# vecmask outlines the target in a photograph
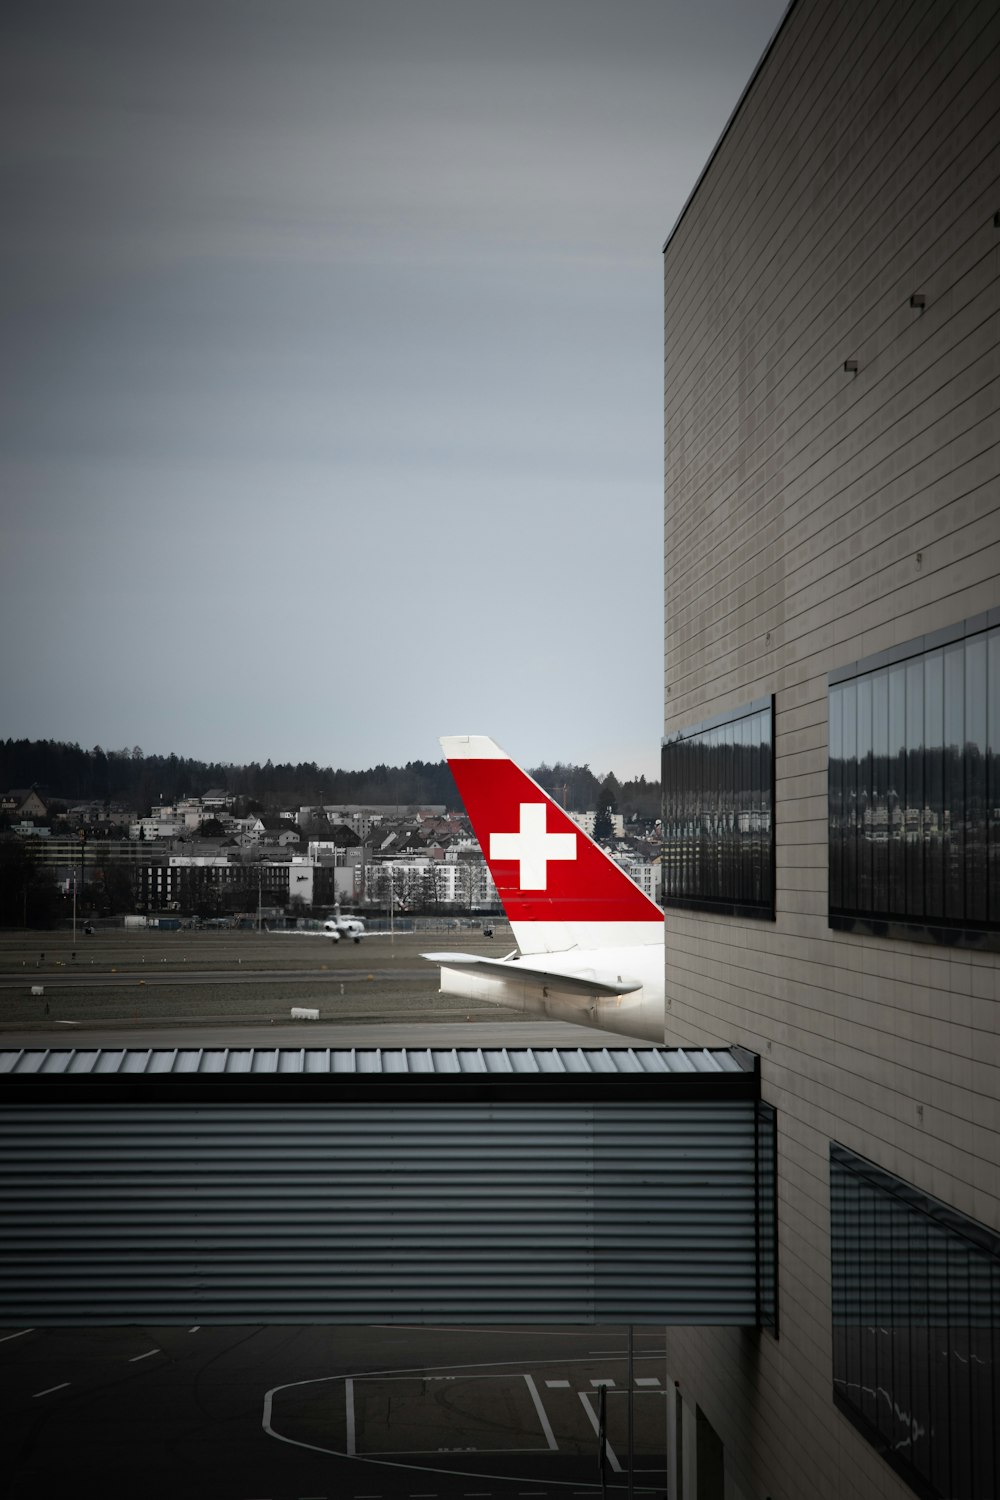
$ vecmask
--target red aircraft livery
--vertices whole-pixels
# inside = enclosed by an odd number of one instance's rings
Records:
[[[663,922],[663,913],[524,771],[506,757],[465,758],[449,756],[449,764],[506,911],[511,922]]]
[[[483,736],[443,736],[441,743],[503,903],[518,950],[498,959],[466,951],[423,955],[441,965],[441,992],[663,1044],[664,1033],[665,957],[663,912],[606,853],[522,770],[490,739]]]

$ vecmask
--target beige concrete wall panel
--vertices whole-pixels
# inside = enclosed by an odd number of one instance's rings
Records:
[[[751,558],[742,564],[743,575],[752,565],[757,596],[788,576],[790,592],[815,579],[821,559],[847,564],[863,552],[866,531],[876,519],[883,532],[891,534],[894,523],[900,531],[913,522],[912,512],[933,482],[949,477],[956,490],[972,488],[996,476],[998,461],[992,413],[981,414],[994,395],[988,341],[999,332],[996,319],[975,337],[985,348],[984,359],[972,373],[964,405],[955,402],[956,391],[951,385],[947,393],[952,402],[944,412],[919,407],[913,416],[916,436],[905,430],[892,447],[868,454],[868,467],[853,459],[854,473],[847,473],[842,453],[839,468],[830,464],[800,503],[791,486],[788,493],[787,538],[778,549],[771,542],[772,557],[753,545],[751,517],[747,517],[740,529]],[[689,571],[684,589],[673,587],[666,595],[674,613],[687,612],[696,594],[696,582]],[[801,578],[791,571],[791,560],[803,570]],[[974,461],[979,467],[966,475],[961,471]],[[936,498],[931,494],[923,503],[924,510]]]
[[[891,256],[892,239],[884,239],[885,265],[876,259],[870,228],[863,237],[872,280],[854,291],[853,314],[848,320],[838,319],[814,283],[802,288],[802,308],[796,315],[788,305],[789,287],[787,272],[780,286],[781,306],[770,309],[771,321],[792,322],[797,339],[784,339],[795,354],[795,364],[776,364],[764,345],[758,342],[757,357],[763,367],[753,388],[735,384],[729,362],[722,361],[713,372],[713,391],[699,397],[696,440],[687,442],[683,475],[668,468],[668,479],[679,481],[678,499],[686,499],[700,484],[702,463],[710,453],[717,486],[730,478],[736,451],[744,480],[758,471],[777,430],[802,426],[809,409],[807,403],[830,359],[831,345],[843,340],[854,347],[841,351],[869,362],[882,343],[921,336],[920,317],[909,306],[910,293],[921,290],[929,297],[924,319],[991,248],[992,212],[997,176],[997,131],[995,98],[991,100],[992,118],[980,119],[990,95],[985,93],[981,106],[966,115],[966,127],[973,135],[961,143],[961,170],[946,162],[931,192],[941,199],[931,223],[926,223],[927,191],[924,172],[916,172],[922,191],[910,212],[912,252],[908,257]],[[741,453],[726,442],[736,414],[752,412],[755,418],[747,430],[751,448]],[[878,205],[876,223],[885,224],[884,205]],[[672,426],[668,419],[666,431],[669,455]],[[844,280],[847,268],[839,266],[839,279]]]
[[[724,539],[713,538],[713,547],[724,546],[724,556],[735,550],[745,574],[748,564],[744,551],[749,540],[755,542],[752,553],[754,576],[771,561],[799,545],[801,537],[789,529],[772,559],[766,551],[775,548],[779,497],[782,525],[791,528],[803,519],[812,531],[809,518],[816,509],[824,508],[842,485],[842,475],[831,473],[831,455],[840,463],[844,458],[832,441],[827,442],[825,455],[808,423],[801,423],[784,434],[781,496],[744,482],[740,493],[726,496],[716,484],[713,501],[727,527]],[[941,299],[933,314],[915,320],[925,327],[920,342],[932,348],[936,363],[942,358],[941,340],[930,337],[944,323],[951,342],[995,316],[1000,300],[995,265],[995,250],[981,256],[973,272]],[[683,574],[689,579],[709,550],[704,538],[694,538]],[[872,377],[871,367],[865,369],[864,399],[870,402],[893,392]],[[857,378],[845,384],[838,378],[834,385],[842,406],[858,389]],[[910,381],[921,370],[918,362],[904,365],[892,375],[897,384]],[[802,451],[811,466],[825,456],[825,471],[803,473]],[[667,525],[667,537],[673,544],[692,539],[681,533],[675,525]],[[668,584],[675,595],[677,580],[668,569]],[[790,510],[805,495],[801,515]],[[864,440],[864,434],[854,438],[853,447],[860,447]],[[914,340],[913,357],[919,356],[919,345]],[[668,490],[667,516],[672,509]],[[824,514],[824,525],[835,519]],[[843,424],[847,407],[838,420]]]
[[[823,98],[822,88],[808,85],[819,109],[826,109],[842,160],[831,165],[826,140],[816,141],[797,197],[785,181],[779,207],[757,192],[740,222],[744,282],[727,285],[726,305],[743,316],[751,295],[754,317],[778,340],[787,334],[789,324],[778,320],[778,307],[763,301],[772,287],[778,289],[782,314],[793,319],[801,309],[789,297],[801,296],[814,303],[817,293],[834,277],[830,269],[861,253],[869,254],[893,232],[901,237],[887,247],[897,253],[906,236],[905,221],[899,229],[901,215],[918,197],[913,185],[919,181],[920,218],[925,224],[935,205],[927,196],[940,182],[939,160],[947,160],[953,183],[954,163],[968,160],[971,139],[990,117],[991,57],[998,40],[995,9],[985,7],[942,49],[934,35],[926,38],[932,74],[878,125],[873,139],[865,140],[862,116],[846,107],[842,97]],[[717,359],[717,348],[705,349],[704,324],[694,292],[718,283],[704,264],[691,283],[689,323],[701,333],[702,358]],[[794,250],[777,253],[773,244],[777,225],[796,236]],[[894,16],[883,29],[891,34],[897,56],[908,41]],[[691,351],[674,335],[670,354],[682,364]],[[725,220],[712,231],[724,239],[732,213],[731,200],[725,207]],[[687,386],[687,399],[697,405],[708,392]],[[927,84],[939,86],[932,113],[926,98]],[[766,249],[753,239],[757,225],[772,243]],[[914,119],[919,112],[925,127],[914,140]],[[677,264],[673,244],[667,251],[672,275]],[[732,344],[732,329],[721,326],[718,335]],[[799,229],[804,219],[811,227],[805,237]],[[863,87],[862,69],[851,69]],[[668,320],[678,312],[668,301]],[[802,328],[792,328],[793,337],[802,338]],[[880,59],[875,58],[871,69],[877,73]],[[667,416],[673,415],[668,395]],[[817,195],[817,178],[824,184]]]
[[[780,62],[774,53],[764,60],[753,89],[729,127],[726,141],[670,238],[670,254],[682,288],[697,284],[703,256],[714,255],[713,274],[724,282],[726,266],[740,251],[730,237],[720,238],[718,230],[726,221],[726,207],[745,197],[751,205],[769,196],[767,185],[779,167],[776,157],[783,156],[794,138],[788,129],[790,100],[795,91],[789,88],[789,78],[813,77],[836,53],[832,41],[839,22],[835,17],[801,7],[789,16],[783,30]],[[850,24],[864,26],[864,6],[844,6]],[[668,328],[680,327],[684,306],[671,307]],[[744,174],[749,164],[752,174],[749,180]]]
[[[794,544],[803,541],[797,527],[811,535],[835,523],[876,490],[938,453],[943,441],[955,440],[989,414],[1000,366],[1000,311],[983,321],[981,305],[969,303],[949,327],[959,338],[953,348],[934,346],[934,354],[926,354],[931,368],[908,365],[875,382],[855,404],[856,423],[849,448],[828,438],[824,449],[803,447],[800,460],[788,453],[786,470],[802,469],[797,484],[790,478],[783,495],[788,541],[779,554],[768,559],[763,547],[755,548],[758,589],[783,584]],[[746,533],[739,532],[712,551],[713,528],[692,550],[685,589],[668,591],[668,600],[682,607],[696,592],[699,579],[713,590],[716,607],[726,598],[727,556],[742,535],[744,547],[750,536],[751,516],[746,516]],[[707,575],[698,572],[698,564],[716,555]],[[772,609],[779,605],[780,593],[769,601]],[[767,545],[776,552],[775,537],[769,536]]]
[[[840,27],[840,37],[831,37],[832,27],[822,39],[822,48],[806,60],[801,77],[808,77],[809,89],[791,87],[782,101],[781,116],[766,121],[766,141],[729,142],[727,157],[732,182],[724,182],[725,167],[717,176],[719,187],[729,189],[729,204],[713,205],[711,195],[705,195],[703,221],[682,224],[681,233],[720,240],[734,196],[748,197],[748,213],[742,224],[739,246],[729,258],[731,273],[725,285],[730,294],[743,291],[748,265],[754,265],[766,276],[771,268],[776,225],[794,242],[801,239],[803,218],[797,210],[806,199],[812,198],[810,219],[822,218],[829,184],[838,174],[830,156],[847,154],[842,138],[856,137],[860,126],[856,110],[844,108],[844,87],[852,80],[861,88],[870,71],[891,65],[885,48],[903,45],[922,7],[913,5],[903,12],[898,6],[860,9]],[[683,248],[672,241],[669,251],[672,263],[689,272],[686,284],[697,290],[710,273],[714,285],[720,281],[714,265],[684,266]],[[672,308],[672,322],[680,335],[699,327],[697,306]],[[799,149],[802,138],[809,138],[813,149],[807,154]],[[749,184],[738,176],[741,169],[753,173]],[[719,333],[726,336],[725,322],[719,321]],[[787,177],[785,164],[790,163],[791,180]]]
[[[682,537],[679,537],[675,539],[678,540],[682,540]],[[939,315],[940,313],[940,308],[939,310]],[[924,316],[927,317],[927,315]]]
[[[1000,533],[997,508],[991,506],[974,523],[924,550],[921,559],[902,557],[885,581],[872,576],[857,582],[837,611],[820,605],[808,614],[818,622],[816,628],[809,628],[810,620],[801,623],[798,635],[783,626],[772,626],[772,653],[781,649],[790,639],[806,663],[792,663],[776,675],[766,673],[766,662],[743,654],[740,669],[734,670],[734,654],[725,638],[712,651],[704,650],[693,661],[679,645],[667,652],[671,665],[666,717],[668,726],[704,716],[706,702],[729,706],[762,694],[770,686],[782,687],[803,679],[810,659],[815,656],[825,667],[871,653],[930,630],[942,628],[994,606],[998,601],[998,550],[987,539]]]
[[[774,338],[804,346],[828,342],[832,329],[849,339],[854,326],[864,326],[893,285],[886,278],[886,265],[897,279],[905,273],[929,275],[932,255],[941,253],[927,216],[940,207],[940,230],[947,244],[956,234],[960,204],[976,194],[971,179],[983,154],[996,147],[996,131],[989,122],[997,107],[990,58],[982,56],[979,46],[997,49],[996,14],[983,32],[966,51],[966,71],[951,71],[951,107],[945,106],[946,118],[931,118],[922,138],[914,142],[907,118],[894,120],[895,144],[887,151],[888,132],[883,132],[879,151],[868,151],[866,159],[879,167],[860,188],[855,171],[840,175],[852,197],[832,201],[825,213],[812,215],[814,242],[799,246],[798,268],[775,256],[764,266],[749,256],[753,282],[726,297],[733,317],[750,318]],[[920,245],[924,265],[912,254],[912,266],[900,266],[901,246],[918,241],[907,229],[907,217],[922,220]],[[719,390],[733,371],[734,353],[727,364],[715,358],[714,380]],[[700,412],[715,393],[688,385],[688,398]],[[754,390],[742,379],[729,398],[749,402]],[[775,362],[756,343],[756,357],[767,372]],[[955,159],[962,161],[961,198],[956,200]],[[930,118],[926,100],[916,98],[912,106]],[[718,351],[701,349],[700,356],[709,363]],[[767,209],[756,201],[747,217]],[[837,327],[853,306],[853,320]],[[681,349],[671,355],[684,368]],[[753,311],[747,312],[747,298],[753,295]],[[834,117],[843,118],[844,110],[839,103]],[[776,302],[765,302],[773,287]],[[673,415],[667,406],[667,429]],[[831,288],[839,288],[831,303]]]

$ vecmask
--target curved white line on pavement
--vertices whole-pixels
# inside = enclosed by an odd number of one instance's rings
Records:
[[[510,1360],[451,1364],[440,1366],[419,1366],[355,1372],[351,1375],[333,1375],[283,1383],[265,1392],[261,1426],[267,1435],[295,1447],[348,1459],[352,1462],[382,1468],[390,1468],[426,1474],[440,1474],[458,1478],[493,1479],[495,1475],[457,1469],[436,1469],[426,1464],[410,1464],[388,1459],[363,1456],[287,1437],[272,1425],[273,1398],[282,1391],[303,1386],[334,1381],[353,1382],[359,1378],[370,1379],[382,1377],[397,1378],[408,1375],[429,1374],[435,1371],[493,1369],[524,1366],[525,1360]],[[568,1489],[576,1487],[579,1494],[580,1479],[562,1481],[547,1478],[548,1486]],[[538,1360],[542,1364],[586,1364],[591,1360],[581,1356],[571,1359]],[[538,1483],[536,1476],[503,1475],[505,1483]],[[596,1431],[596,1416],[589,1404],[588,1393],[578,1392],[579,1396]],[[662,1486],[637,1486],[633,1487],[636,1494],[662,1494]],[[612,1467],[621,1473],[621,1467],[608,1444],[607,1452]],[[658,1358],[658,1353],[639,1357]]]

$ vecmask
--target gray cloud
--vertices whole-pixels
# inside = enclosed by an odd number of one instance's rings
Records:
[[[655,775],[660,716],[661,244],[782,10],[779,3],[475,3],[295,3],[39,3],[6,20],[0,176],[8,209],[0,241],[3,731],[233,758],[315,759],[347,765],[435,756],[437,732],[488,731],[528,760],[566,758]]]

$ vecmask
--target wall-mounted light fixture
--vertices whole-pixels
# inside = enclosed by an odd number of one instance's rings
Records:
[[[926,306],[926,298],[925,294],[916,293],[910,296],[910,307],[918,310],[923,311]]]
[[[846,373],[850,373],[856,375],[858,371],[858,361],[853,359],[845,360],[843,368]]]

